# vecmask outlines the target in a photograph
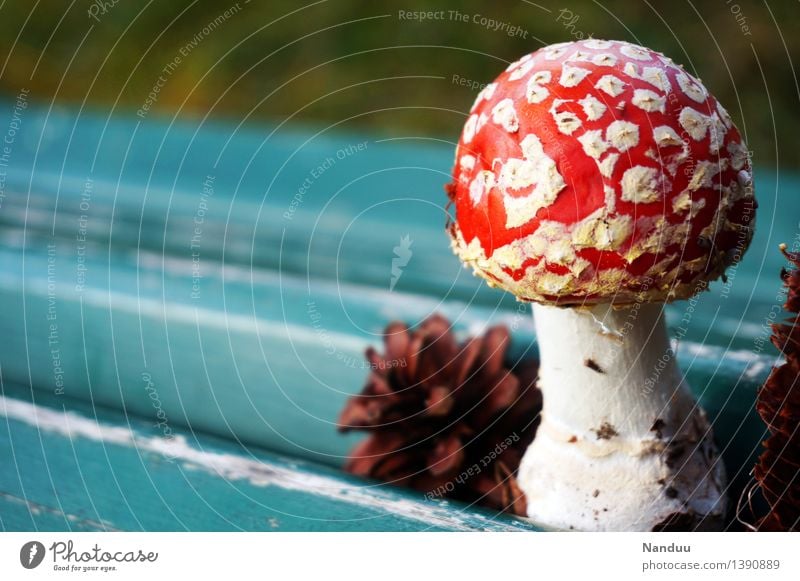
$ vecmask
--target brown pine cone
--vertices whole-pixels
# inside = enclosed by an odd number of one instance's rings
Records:
[[[790,272],[784,270],[781,275],[787,288],[787,298],[783,308],[795,315],[783,323],[773,323],[772,343],[785,355],[786,363],[773,369],[759,393],[756,406],[758,412],[769,428],[770,435],[764,443],[765,450],[761,455],[754,470],[754,475],[763,496],[769,506],[769,512],[758,524],[759,530],[784,531],[800,531],[800,269],[800,254],[787,252],[783,246],[784,255],[797,267]]]
[[[351,473],[413,488],[425,492],[427,498],[450,497],[521,515],[525,515],[525,498],[516,483],[515,475],[523,453],[534,436],[541,407],[541,394],[535,386],[537,366],[531,362],[521,362],[511,371],[504,363],[510,338],[506,327],[492,327],[484,335],[458,343],[446,318],[434,314],[413,331],[400,321],[389,324],[384,333],[385,354],[381,355],[371,348],[365,353],[372,371],[361,393],[350,398],[339,418],[339,430],[366,430],[369,436],[353,449],[344,468]]]

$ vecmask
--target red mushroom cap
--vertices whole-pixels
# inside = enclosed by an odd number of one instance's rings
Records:
[[[456,254],[489,282],[513,293],[521,300],[561,305],[668,301],[693,296],[743,255],[752,236],[755,207],[748,151],[730,117],[700,81],[658,52],[624,42],[591,39],[545,47],[516,61],[479,94],[463,130],[448,193],[455,204],[456,220],[448,228]]]

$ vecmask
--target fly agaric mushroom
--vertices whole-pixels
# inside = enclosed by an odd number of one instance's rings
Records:
[[[539,384],[545,398],[540,427],[520,466],[519,483],[527,497],[529,517],[546,526],[586,530],[649,530],[680,521],[701,529],[719,527],[725,512],[724,473],[706,416],[691,396],[674,360],[664,322],[663,303],[693,297],[740,257],[750,242],[755,208],[748,152],[730,116],[701,83],[664,55],[624,42],[591,39],[549,46],[519,59],[478,95],[458,143],[453,180],[447,191],[455,206],[456,220],[447,226],[455,253],[491,286],[498,286],[532,303],[541,361]]]

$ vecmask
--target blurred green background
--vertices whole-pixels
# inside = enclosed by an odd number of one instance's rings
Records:
[[[699,77],[730,111],[746,136],[757,165],[800,166],[800,147],[794,146],[800,127],[798,83],[792,63],[800,59],[798,35],[800,4],[793,0],[718,0],[657,2],[636,0],[464,2],[323,0],[309,3],[285,0],[215,1],[50,0],[37,2],[14,0],[0,6],[0,89],[8,98],[28,88],[30,102],[83,106],[119,115],[205,117],[264,125],[289,119],[296,123],[363,129],[394,136],[423,135],[454,141],[480,84],[490,81],[508,62],[543,45],[586,37],[625,39],[663,51]],[[421,22],[408,12],[435,11],[431,18]]]

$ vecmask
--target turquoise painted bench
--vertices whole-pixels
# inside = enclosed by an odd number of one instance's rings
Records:
[[[425,500],[423,494],[350,478],[338,469],[358,436],[337,434],[334,421],[346,398],[360,389],[366,375],[363,348],[380,342],[380,331],[393,318],[416,322],[439,310],[453,320],[460,333],[477,332],[489,323],[506,322],[514,332],[513,358],[535,356],[529,308],[481,284],[452,256],[444,230],[446,182],[452,158],[452,144],[406,136],[385,139],[335,130],[316,131],[286,126],[257,127],[113,117],[67,109],[31,107],[24,114],[0,182],[0,388],[0,528],[10,530],[534,530],[522,520],[454,502]],[[679,362],[713,421],[736,497],[746,483],[765,430],[753,411],[754,393],[779,355],[768,344],[768,322],[781,317],[778,243],[795,241],[800,206],[791,195],[800,183],[794,174],[756,174],[760,206],[756,238],[746,260],[695,302],[669,306],[668,318],[673,328],[684,327],[678,349]],[[407,236],[411,257],[399,273],[391,271],[394,248]]]

